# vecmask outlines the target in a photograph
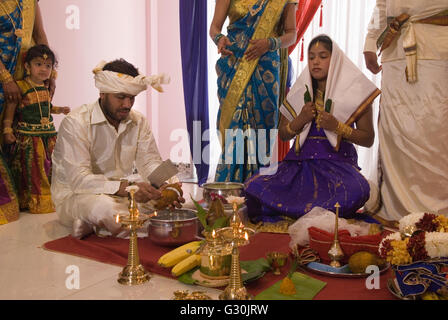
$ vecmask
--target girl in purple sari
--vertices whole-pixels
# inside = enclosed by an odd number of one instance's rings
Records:
[[[317,206],[332,211],[338,202],[340,206],[339,213],[341,217],[350,218],[362,207],[369,197],[370,190],[368,182],[361,174],[357,162],[357,154],[354,143],[368,148],[373,144],[374,138],[371,102],[381,93],[345,55],[329,37],[322,35],[313,39],[308,48],[308,66],[297,80],[280,108],[282,115],[280,122],[279,132],[281,139],[286,141],[296,138],[293,146],[283,161],[273,170],[267,170],[254,176],[245,183],[245,189],[249,217],[252,222],[272,223],[289,221],[293,222]]]

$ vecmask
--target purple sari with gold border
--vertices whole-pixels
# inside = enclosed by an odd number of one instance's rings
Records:
[[[245,190],[249,217],[252,222],[275,222],[289,218],[298,219],[313,208],[317,206],[333,211],[337,202],[341,205],[340,216],[349,219],[369,199],[370,189],[368,182],[360,172],[357,163],[357,154],[353,144],[343,140],[338,151],[333,148],[322,130],[316,128],[314,121],[298,156],[293,145],[283,161],[278,165],[277,172],[272,175],[257,175],[245,182]]]

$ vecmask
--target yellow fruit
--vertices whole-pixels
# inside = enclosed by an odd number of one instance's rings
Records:
[[[285,295],[293,295],[297,293],[295,285],[291,279],[292,278],[286,277],[282,280],[279,290],[279,292]]]
[[[439,296],[434,292],[426,292],[421,296],[422,300],[440,300]]]
[[[348,262],[349,266],[350,269],[352,273],[364,273],[366,272],[366,268],[370,265],[376,265],[380,267],[384,265],[384,261],[374,254],[366,251],[359,251],[354,254],[350,257]]]
[[[195,267],[200,265],[201,261],[201,256],[198,254],[194,254],[176,264],[172,269],[171,272],[173,276],[177,277],[183,274],[184,273],[189,271]]]
[[[163,267],[171,267],[175,265],[190,256],[194,254],[202,243],[202,241],[194,241],[183,245],[167,253],[160,257],[158,261],[158,264]]]

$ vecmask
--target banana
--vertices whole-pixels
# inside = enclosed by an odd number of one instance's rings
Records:
[[[187,258],[196,252],[202,242],[203,241],[195,241],[188,243],[181,246],[161,256],[158,261],[158,264],[163,267],[170,267],[174,266],[178,263]]]
[[[177,277],[199,265],[200,265],[201,261],[201,256],[198,254],[194,254],[176,264],[172,269],[171,272],[173,276]]]

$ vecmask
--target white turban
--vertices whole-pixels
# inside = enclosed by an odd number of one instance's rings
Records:
[[[103,69],[107,62],[101,61],[93,70],[95,81],[95,85],[100,91],[100,93],[126,93],[135,96],[147,89],[147,86],[150,85],[159,92],[163,92],[161,85],[169,83],[171,78],[165,74],[163,74],[147,77],[143,75],[139,75],[135,77],[128,75],[111,71],[104,71]]]

